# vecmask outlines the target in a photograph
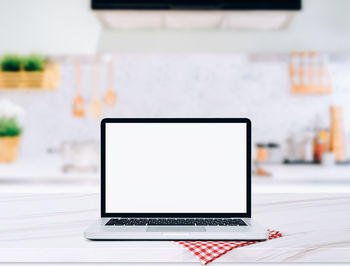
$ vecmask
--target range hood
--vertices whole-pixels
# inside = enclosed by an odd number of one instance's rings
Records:
[[[280,29],[287,26],[296,12],[301,9],[301,0],[187,0],[92,0],[92,8],[99,19],[106,28],[115,29],[158,29],[162,28],[171,29],[213,29],[217,28],[230,29],[269,30]]]

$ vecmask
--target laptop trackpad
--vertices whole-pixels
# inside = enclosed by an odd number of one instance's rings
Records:
[[[147,232],[204,232],[206,231],[205,227],[199,226],[148,226],[147,228]]]

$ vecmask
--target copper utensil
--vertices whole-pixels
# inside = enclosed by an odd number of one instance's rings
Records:
[[[98,66],[95,62],[94,67],[94,89],[93,96],[90,107],[92,117],[97,118],[101,116],[102,110],[102,106],[101,102],[99,98],[98,91]]]
[[[85,114],[85,107],[83,98],[81,94],[81,83],[80,68],[80,64],[78,63],[76,63],[76,96],[73,103],[73,115],[77,117],[83,117]]]
[[[112,59],[109,64],[109,83],[108,88],[105,95],[104,100],[106,105],[111,106],[115,105],[116,103],[116,95],[114,91],[113,90],[113,81],[114,81],[113,77],[114,71],[113,73],[114,67]]]

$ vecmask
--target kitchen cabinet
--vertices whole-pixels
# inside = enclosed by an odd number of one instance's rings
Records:
[[[328,167],[320,165],[295,165],[273,164],[260,164],[260,167],[270,175],[268,177],[263,177],[253,176],[252,182],[253,186],[253,191],[258,192],[289,193],[293,192],[302,193],[350,193],[350,165],[339,165]]]
[[[0,193],[47,193],[64,192],[68,193],[77,192],[82,192],[89,193],[93,192],[97,193],[99,189],[100,176],[99,171],[95,172],[63,172],[63,161],[61,157],[52,155],[53,156],[33,157],[35,158],[22,157],[16,162],[9,164],[0,164]]]
[[[62,170],[63,160],[58,156],[52,156],[33,158],[21,158],[16,162],[12,164],[0,164],[0,193],[58,193],[62,192],[71,193],[98,193],[100,189],[100,172],[72,172],[64,173]],[[339,165],[332,167],[324,167],[320,165],[293,165],[271,164],[262,164],[263,169],[271,175],[267,177],[258,177],[253,175],[252,180],[252,191],[259,193],[344,193],[350,192],[350,165]]]

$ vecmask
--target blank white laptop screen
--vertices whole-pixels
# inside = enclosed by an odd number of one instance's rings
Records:
[[[107,123],[105,133],[105,173],[106,213],[243,213],[247,211],[246,207],[247,179],[246,134],[247,127],[245,123]]]

